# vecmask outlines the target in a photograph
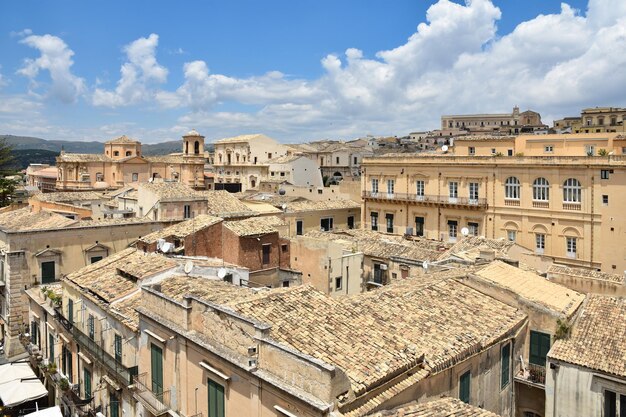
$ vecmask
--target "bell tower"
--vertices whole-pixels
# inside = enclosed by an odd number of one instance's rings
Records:
[[[205,137],[201,135],[193,128],[190,132],[183,136],[183,156],[199,156],[204,157],[204,141]]]

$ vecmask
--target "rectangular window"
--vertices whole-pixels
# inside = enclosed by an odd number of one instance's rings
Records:
[[[513,156],[513,151],[512,149],[508,149],[507,152],[507,156]]]
[[[626,417],[626,395],[620,395],[620,406],[619,408],[620,412],[620,416],[622,416]]]
[[[601,170],[601,179],[609,179],[610,170]]]
[[[270,262],[271,244],[265,244],[263,245],[262,246],[262,261],[263,265],[269,264]]]
[[[336,277],[335,280],[335,290],[340,290],[342,287],[342,277]]]
[[[122,363],[122,339],[121,335],[115,334],[114,339],[114,349],[115,359],[118,363]]]
[[[496,148],[491,148],[491,153],[492,155],[496,155]]]
[[[347,225],[348,229],[354,229],[354,216],[348,216],[347,219]]]
[[[320,221],[320,227],[322,231],[329,231],[333,230],[333,218],[331,217],[327,218],[322,218]]]
[[[568,257],[572,258],[576,258],[577,248],[577,238],[575,237],[566,237],[566,253]]]
[[[378,193],[378,179],[372,179],[371,182],[371,193],[375,195],[376,194]]]
[[[540,254],[544,253],[545,247],[545,234],[537,233],[535,236],[536,244],[536,248],[535,252]]]
[[[471,371],[468,371],[461,375],[459,382],[459,399],[464,402],[470,404],[470,389],[471,375]]]
[[[544,152],[547,153],[552,153],[553,151],[553,145],[546,145],[544,148]]]
[[[336,157],[336,164],[339,164],[340,162],[340,157]]]
[[[90,258],[90,263],[92,263],[92,264],[99,261],[103,259],[103,257],[101,256],[94,256]]]
[[[110,417],[119,417],[119,398],[116,394],[110,393],[109,401],[110,405]]]
[[[507,237],[508,241],[513,242],[517,241],[516,240],[516,231],[512,230],[508,230],[510,231],[507,231]]]
[[[385,215],[386,219],[386,229],[387,233],[393,233],[394,231],[394,227],[393,223],[394,219],[394,215],[389,213]]]
[[[184,205],[184,218],[187,219],[191,218],[191,205]]]
[[[88,324],[88,335],[90,339],[95,340],[95,320],[94,316],[90,314],[88,317],[87,326]]]
[[[155,344],[151,344],[151,384],[152,392],[159,397],[163,392],[163,352],[161,348]]]
[[[84,398],[86,399],[91,398],[92,394],[91,373],[89,369],[85,368],[84,369],[84,382],[83,380],[84,386]]]
[[[423,217],[415,217],[415,235],[418,236],[424,236],[424,228],[425,218]]]
[[[387,194],[389,195],[393,195],[394,193],[394,191],[395,181],[391,179],[389,180],[387,180]]]
[[[470,156],[474,156],[475,154],[475,147],[468,147],[468,153]]]
[[[39,344],[38,343],[38,325],[37,321],[32,321],[31,324],[31,332],[30,330],[31,338],[31,343],[33,343],[35,345]]]
[[[607,195],[603,195],[602,198],[603,205],[608,206],[609,200],[609,196]]]
[[[48,261],[46,262],[42,262],[41,265],[41,280],[42,284],[49,283],[51,283],[55,281],[55,261]]]
[[[138,182],[138,173],[132,173],[132,182]]]
[[[550,349],[550,335],[548,334],[530,330],[530,347],[529,362],[534,365],[545,366],[547,353]]]
[[[377,231],[378,229],[378,213],[376,212],[371,212],[371,228],[373,231]]]
[[[477,203],[479,194],[479,183],[474,182],[470,182],[469,185],[469,195],[470,203]]]
[[[604,412],[603,417],[616,417],[617,415],[616,413],[617,409],[616,405],[617,397],[615,392],[608,390],[604,390]]]
[[[358,164],[358,159],[359,158],[355,157],[353,159],[353,164],[356,165]]]
[[[585,145],[585,151],[587,156],[591,156],[595,155],[595,146],[593,145]]]
[[[448,226],[449,240],[452,241],[456,241],[457,236],[458,222],[454,220],[448,220]]]
[[[297,220],[296,223],[296,234],[299,235],[303,235],[303,220]]]
[[[469,235],[472,236],[478,236],[479,234],[479,223],[475,222],[468,222],[468,227]]]
[[[511,344],[509,343],[502,348],[501,353],[501,388],[504,388],[509,385],[510,379],[510,352]]]
[[[424,197],[425,183],[423,180],[420,180],[416,181],[416,195],[418,198],[419,200],[420,196],[422,198]]]
[[[225,417],[224,387],[208,378],[207,382],[208,390],[208,417]]]
[[[454,182],[449,182],[449,198],[455,200],[458,198],[458,182],[456,182],[452,181]]]

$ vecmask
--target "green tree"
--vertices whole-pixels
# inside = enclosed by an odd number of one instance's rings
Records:
[[[12,152],[12,146],[8,145],[5,140],[0,140],[0,171],[3,171],[7,169],[14,158]]]
[[[15,191],[16,185],[15,181],[4,178],[0,178],[0,207],[5,207],[11,203],[11,197]]]

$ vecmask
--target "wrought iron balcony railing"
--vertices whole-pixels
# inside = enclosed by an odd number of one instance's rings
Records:
[[[153,392],[148,385],[147,378],[147,372],[134,376],[135,393],[134,397],[139,401],[155,416],[159,416],[166,413],[171,408],[170,403],[170,391],[168,390],[157,392]]]

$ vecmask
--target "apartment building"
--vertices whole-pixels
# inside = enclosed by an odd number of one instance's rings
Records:
[[[281,206],[284,212],[283,217],[288,226],[288,232],[290,237],[301,235],[309,231],[316,230],[331,231],[337,229],[354,229],[360,227],[361,208],[360,204],[354,201],[345,199],[335,199],[337,200],[319,201],[297,201],[285,203]]]
[[[626,183],[626,161],[622,155],[588,156],[463,156],[457,155],[392,155],[365,159],[363,167],[364,172],[362,183],[363,200],[361,221],[365,228],[390,233],[415,235],[454,243],[463,234],[511,240],[559,263],[577,267],[587,267],[613,273],[626,270],[624,248],[613,243],[623,240],[626,229],[620,211],[624,204],[621,191]],[[578,142],[578,150],[585,149],[586,137]]]
[[[624,343],[626,332],[626,322],[622,319],[626,314],[626,303],[624,298],[594,295],[589,297],[578,320],[573,327],[569,337],[556,341],[548,355],[546,382],[546,405],[545,416],[550,417],[576,415],[614,417],[626,415],[626,360]]]
[[[286,183],[294,186],[309,187],[323,187],[322,176],[319,167],[316,162],[301,155],[289,155],[275,158],[268,161],[269,168],[269,177],[263,181],[268,181]]]
[[[472,134],[485,134],[494,133],[511,135],[527,132],[532,132],[533,130],[547,128],[542,122],[540,114],[531,110],[520,112],[519,107],[515,106],[512,113],[492,114],[441,115],[441,130],[454,129]]]
[[[269,160],[287,155],[287,147],[267,136],[260,134],[251,134],[221,139],[214,142],[214,155],[213,164],[215,171],[215,189],[233,192],[245,191],[249,189],[255,189],[261,180],[269,177]]]
[[[161,156],[143,156],[140,142],[124,136],[105,142],[103,154],[78,154],[62,152],[57,158],[58,177],[56,183],[56,188],[61,191],[111,189],[120,188],[129,183],[142,182],[157,178],[162,178],[180,182],[192,187],[200,189],[204,188],[204,137],[193,129],[182,137],[182,154]]]
[[[52,284],[64,275],[125,249],[139,237],[160,229],[168,224],[140,219],[90,220],[79,221],[45,210],[35,213],[27,207],[0,213],[0,333],[4,341],[6,354],[10,358],[23,351],[18,340],[21,324],[27,320],[27,305],[23,290],[41,284]]]
[[[374,292],[339,298],[330,298],[309,286],[261,291],[231,286],[222,282],[172,276],[142,290],[143,304],[138,308],[140,333],[139,372],[138,380],[144,388],[142,404],[155,404],[152,416],[170,411],[184,415],[195,415],[201,412],[210,416],[231,417],[255,414],[266,416],[363,416],[412,401],[426,402],[445,395],[502,415],[512,415],[513,406],[511,360],[519,355],[515,336],[526,324],[525,316],[517,310],[478,292],[452,279],[397,282]]]
[[[570,133],[583,133],[626,132],[624,124],[626,120],[626,108],[604,107],[596,107],[583,109],[579,117],[567,117],[554,121],[554,126],[555,130],[565,130]]]

